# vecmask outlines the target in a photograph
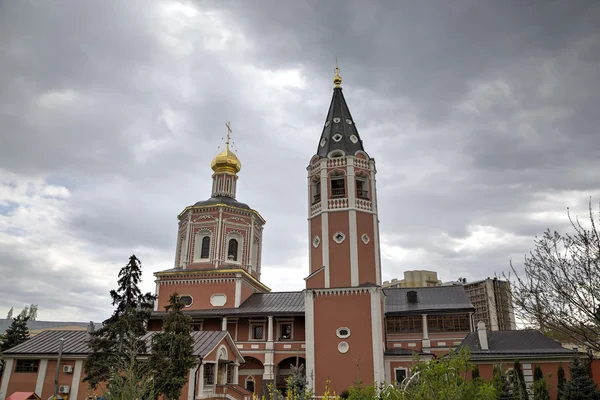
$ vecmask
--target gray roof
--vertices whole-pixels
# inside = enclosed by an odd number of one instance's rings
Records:
[[[471,352],[473,358],[492,358],[504,355],[572,355],[576,353],[572,350],[566,349],[558,342],[546,336],[537,330],[490,331],[488,329],[487,334],[489,350],[481,350],[481,348],[478,336],[478,332],[472,332],[468,334],[459,347],[460,348],[467,347]]]
[[[73,322],[51,321],[28,321],[27,324],[29,330],[36,330],[49,329],[63,327],[74,326],[78,326],[84,328],[90,323],[88,322]],[[0,334],[4,334],[4,333],[10,326],[12,322],[12,319],[0,319]],[[96,325],[102,326],[102,323]]]
[[[432,286],[434,287],[410,288],[388,288],[383,290],[386,296],[385,305],[385,309],[386,313],[413,313],[429,311],[445,311],[454,310],[458,311],[466,310],[473,311],[474,307],[470,301],[468,295],[463,286]],[[407,293],[410,291],[417,291],[417,303],[409,303],[407,299]]]
[[[254,293],[237,308],[216,308],[204,310],[191,310],[185,313],[191,316],[217,316],[240,315],[304,315],[304,297],[303,292],[274,292],[272,293]],[[166,314],[165,312],[154,312],[153,315],[158,316],[162,316]]]
[[[327,156],[332,150],[342,150],[347,155],[353,155],[360,150],[364,151],[363,145],[357,130],[355,122],[352,117],[342,91],[342,87],[335,87],[332,99],[318,147],[317,151],[317,155],[322,158]],[[354,134],[358,140],[355,144],[350,138]],[[333,139],[337,134],[341,135],[338,141]]]
[[[63,337],[65,340],[63,346],[63,354],[82,355],[88,354],[90,350],[87,344],[88,336],[87,331],[44,331],[23,343],[4,352],[5,356],[21,354],[57,354],[59,350],[59,340]],[[221,342],[228,334],[226,331],[197,331],[192,333],[194,340],[194,356],[205,356]],[[157,332],[148,332],[143,338],[146,342],[149,349],[152,338]]]
[[[219,196],[217,197],[212,197],[208,199],[203,201],[199,201],[194,204],[194,206],[208,206],[212,205],[223,204],[234,207],[249,210],[251,210],[251,207],[244,203],[239,202],[235,199],[231,197],[223,196]]]

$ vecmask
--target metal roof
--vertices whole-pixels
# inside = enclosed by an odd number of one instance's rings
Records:
[[[303,292],[274,292],[272,293],[254,293],[237,308],[217,308],[202,310],[191,310],[186,312],[186,314],[194,317],[210,316],[214,316],[257,315],[304,315],[304,297]],[[154,312],[153,316],[164,316],[167,312]]]
[[[458,348],[467,347],[474,358],[496,357],[504,355],[572,355],[577,353],[572,350],[564,348],[560,343],[546,336],[537,330],[490,331],[486,330],[489,350],[481,350],[478,334],[478,332],[470,332]]]
[[[383,289],[386,296],[385,305],[385,309],[386,313],[406,313],[430,311],[469,310],[474,310],[474,307],[470,301],[467,293],[463,286],[432,286],[434,287],[411,288],[389,288]],[[412,303],[408,302],[407,295],[411,291],[417,292],[417,303]]]
[[[61,338],[65,339],[63,346],[63,354],[81,355],[90,354],[90,349],[87,344],[88,338],[88,331],[45,331],[23,343],[4,352],[5,356],[24,354],[57,354],[59,350],[59,341]],[[196,331],[192,333],[194,341],[194,355],[202,357],[206,355],[220,343],[228,334],[226,331]],[[147,348],[150,349],[152,338],[157,332],[149,332],[142,338],[147,344]]]
[[[357,130],[355,122],[352,117],[342,91],[342,87],[335,87],[330,106],[317,150],[317,155],[322,158],[327,156],[332,150],[342,150],[347,155],[354,155],[358,151],[364,151],[363,144]]]

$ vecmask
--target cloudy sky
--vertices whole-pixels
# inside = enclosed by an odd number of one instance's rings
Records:
[[[173,267],[178,213],[186,206],[210,196],[210,161],[223,143],[225,121],[231,121],[236,148],[243,164],[237,197],[259,211],[267,220],[263,253],[263,281],[274,290],[301,290],[307,273],[306,166],[316,150],[331,96],[336,55],[339,60],[345,96],[367,150],[377,161],[384,280],[401,276],[405,269],[434,269],[445,282],[461,277],[473,280],[508,271],[511,258],[520,266],[535,237],[547,228],[567,229],[566,207],[583,216],[590,197],[600,201],[599,157],[600,63],[600,3],[594,1],[503,0],[405,1],[279,1],[35,1],[0,1],[0,318],[10,308],[38,302],[40,320],[102,320],[112,313],[108,292],[115,285],[117,273],[133,252],[143,261],[145,290],[154,290],[152,272]]]

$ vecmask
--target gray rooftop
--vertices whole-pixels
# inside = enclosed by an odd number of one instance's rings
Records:
[[[429,311],[448,311],[452,310],[461,311],[474,311],[474,308],[469,299],[468,295],[463,286],[432,286],[434,287],[411,288],[388,288],[384,290],[386,296],[385,305],[385,309],[386,313],[413,313]],[[407,295],[408,291],[413,291],[417,292],[417,303],[412,303],[408,302]]]
[[[490,331],[488,329],[487,334],[489,350],[481,350],[481,348],[478,336],[478,332],[470,332],[458,348],[466,347],[470,350],[473,358],[490,358],[506,355],[559,355],[572,356],[576,352],[565,348],[558,342],[546,336],[537,330]]]
[[[302,292],[274,292],[272,293],[254,293],[237,308],[218,308],[203,310],[191,310],[185,313],[191,316],[212,316],[243,315],[247,316],[254,315],[304,315],[304,296]],[[165,315],[167,313],[163,312],[154,312],[153,314],[157,316]]]
[[[88,336],[87,331],[44,331],[23,343],[4,352],[5,356],[21,354],[57,354],[59,350],[59,340],[64,337],[63,354],[82,355],[88,354],[90,350],[87,344]],[[228,334],[226,331],[198,331],[192,333],[194,340],[194,356],[204,356],[217,346],[220,341]],[[152,338],[156,332],[148,332],[143,338],[149,349]]]

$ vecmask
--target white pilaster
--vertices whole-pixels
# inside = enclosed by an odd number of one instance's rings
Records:
[[[196,396],[199,398],[202,397],[204,389],[204,365],[207,363],[203,360],[201,364],[200,364],[198,381],[197,390]]]
[[[35,393],[39,395],[40,397],[43,395],[42,392],[44,380],[46,375],[47,369],[48,360],[46,359],[42,359],[39,366],[35,389]]]
[[[158,305],[159,307],[158,300],[159,292],[160,288],[160,284],[158,278],[155,282],[155,292],[156,298],[154,301],[154,311],[158,311]]]
[[[227,317],[223,316],[225,317],[222,317],[222,329],[220,330],[224,331],[227,331]]]
[[[324,212],[321,214],[321,218],[322,230],[321,228],[322,236],[321,240],[322,246],[322,255],[324,270],[324,284],[325,288],[330,288],[330,278],[329,255],[329,248],[330,240],[329,236],[328,219],[328,212]]]
[[[187,400],[194,400],[194,379],[197,367],[192,367],[189,372],[188,383],[188,389]]]
[[[376,282],[374,282],[378,285],[382,285],[381,268],[380,264],[381,258],[380,240],[379,231],[379,223],[378,216],[375,212],[373,216],[374,235],[373,242],[375,258],[374,263],[375,261]]]
[[[83,360],[76,360],[73,372],[73,374],[70,392],[71,392],[69,397],[73,399],[78,399],[78,395],[79,385],[80,385],[83,366]],[[40,395],[41,397],[41,392]]]
[[[313,292],[310,290],[304,290],[305,310],[305,344],[306,366],[306,375],[308,383],[308,388],[314,390],[313,383],[314,385],[315,367],[315,342],[314,303]]]
[[[383,332],[382,305],[381,290],[378,288],[372,288],[370,291],[372,337],[373,355],[374,369],[374,382],[377,384],[385,382],[384,354],[383,337]]]
[[[239,307],[241,303],[241,299],[242,285],[241,275],[236,275],[235,294],[234,305],[235,309]]]
[[[358,253],[358,244],[357,221],[356,209],[352,209],[348,211],[349,221],[349,233],[350,261],[350,268],[351,286],[355,287],[359,285],[359,276]]]
[[[8,396],[9,394],[7,392],[9,383],[13,369],[14,359],[7,359],[4,367],[4,371],[0,388],[0,400],[5,400]]]
[[[237,362],[235,362],[233,368],[233,383],[237,385],[239,385],[239,368],[240,364]]]
[[[273,342],[273,316],[268,316],[268,339],[267,337],[268,342]]]
[[[183,253],[183,268],[185,269],[189,263],[190,243],[190,238],[192,226],[191,221],[191,215],[192,215],[191,211],[188,211],[188,222],[186,228],[186,234]]]
[[[219,267],[221,263],[221,256],[222,250],[221,252],[222,244],[222,235],[223,213],[222,208],[219,208],[218,224],[215,251],[216,252],[215,257],[215,268],[219,268]]]
[[[247,264],[249,264],[253,266],[251,267],[256,270],[258,267],[257,265],[252,265],[253,261],[255,259],[254,254],[254,249],[255,251],[254,245],[255,225],[255,217],[256,216],[252,215],[251,220],[251,226],[250,239],[248,247],[249,251],[248,250],[249,258]],[[256,249],[257,252],[259,250],[257,249]]]
[[[329,185],[328,178],[327,159],[320,160],[321,167],[320,174],[321,196],[321,208],[322,212],[328,210],[328,200],[329,196],[328,183]]]
[[[428,331],[427,314],[422,314],[423,331],[422,348],[428,348],[432,345],[428,336]]]

